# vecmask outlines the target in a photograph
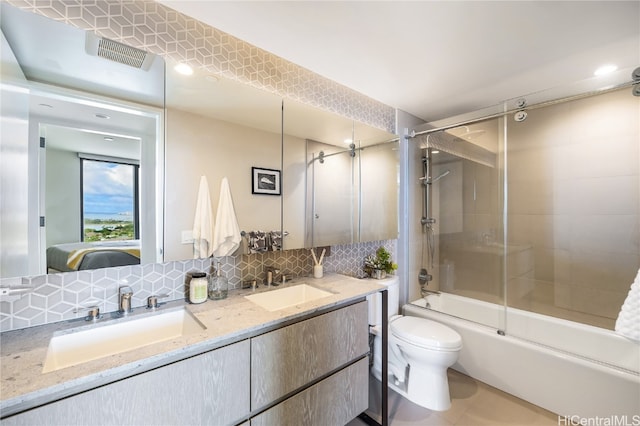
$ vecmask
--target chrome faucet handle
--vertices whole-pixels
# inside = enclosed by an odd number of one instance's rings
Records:
[[[285,283],[286,279],[285,275],[283,274],[281,269],[274,269],[273,284],[272,282],[273,285],[278,286]]]
[[[159,307],[161,305],[158,301],[159,298],[165,298],[170,296],[167,294],[161,294],[159,295],[152,295],[147,298],[147,309],[155,309]]]
[[[129,286],[121,286],[119,289],[119,312],[125,315],[132,311],[131,301],[133,294],[133,289]]]
[[[91,305],[93,306],[89,306],[76,309],[72,312],[77,313],[82,309],[86,309],[88,310],[87,314],[84,319],[86,321],[95,321],[101,318],[100,310],[99,306],[95,305]]]
[[[277,282],[277,278],[280,273],[280,269],[279,269],[274,266],[269,266],[265,268],[266,272],[266,285],[269,286],[277,286],[281,283]]]

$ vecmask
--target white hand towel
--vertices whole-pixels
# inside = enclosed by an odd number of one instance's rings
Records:
[[[213,253],[214,227],[214,223],[209,190],[208,183],[206,176],[201,176],[196,207],[193,229],[193,235],[194,259],[210,257]]]
[[[622,306],[615,325],[615,331],[620,334],[630,339],[640,342],[640,269],[637,275]]]
[[[237,222],[230,189],[226,176],[221,182],[219,203],[216,215],[216,225],[214,235],[214,256],[230,256],[239,248],[241,241],[241,232]]]

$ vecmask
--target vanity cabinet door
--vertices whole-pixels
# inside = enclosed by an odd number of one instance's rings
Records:
[[[359,358],[368,352],[368,328],[367,301],[359,303],[334,311],[261,335],[251,339],[251,409],[256,410],[310,383],[326,374],[336,370]]]
[[[346,424],[368,408],[368,359],[364,358],[357,362],[297,394],[251,419],[251,426],[296,425],[315,426],[342,425]]]
[[[4,419],[2,425],[202,425],[223,425],[236,423],[249,414],[249,341],[245,340],[225,347],[98,388]]]

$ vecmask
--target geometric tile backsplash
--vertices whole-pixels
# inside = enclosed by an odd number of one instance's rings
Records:
[[[28,287],[30,291],[0,297],[0,331],[6,331],[82,317],[86,315],[87,307],[95,305],[104,313],[118,310],[118,288],[123,285],[131,286],[134,292],[132,307],[144,306],[149,295],[168,294],[167,301],[186,298],[186,277],[189,272],[198,271],[208,272],[212,261],[208,259],[194,259],[157,264],[138,265],[18,278],[0,279],[0,288]],[[261,283],[265,278],[265,267],[270,266],[276,267],[289,277],[307,276],[311,272],[313,261],[309,250],[298,249],[259,254],[241,255],[218,258],[224,275],[229,279],[230,290],[240,288],[242,281],[256,279]],[[396,253],[396,240],[379,241],[331,246],[331,255],[324,258],[324,273],[335,272],[350,276],[361,277],[364,257],[375,252],[379,246],[385,246],[392,253]]]

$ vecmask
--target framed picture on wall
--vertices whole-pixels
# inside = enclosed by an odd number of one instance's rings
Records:
[[[277,170],[254,167],[252,167],[252,194],[281,195],[281,171]]]

